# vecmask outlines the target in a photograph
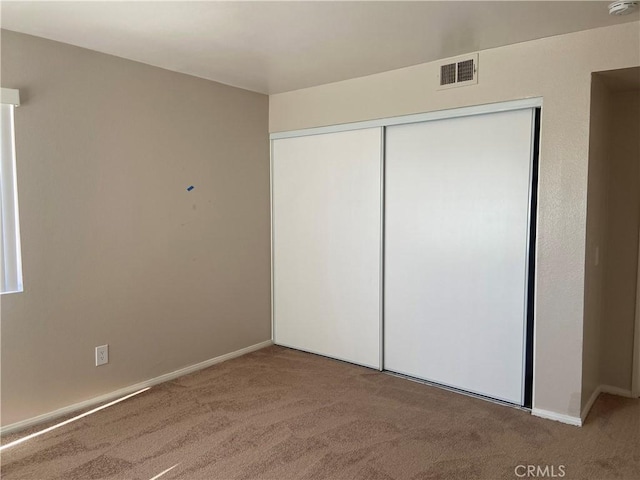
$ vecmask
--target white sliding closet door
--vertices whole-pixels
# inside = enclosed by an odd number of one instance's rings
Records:
[[[274,140],[272,146],[272,174],[274,343],[380,369],[381,291],[381,250],[382,128],[372,128],[352,131]]]
[[[454,387],[517,404],[523,404],[523,391],[532,143],[533,109],[527,109],[388,127],[386,139],[385,230],[385,369]]]

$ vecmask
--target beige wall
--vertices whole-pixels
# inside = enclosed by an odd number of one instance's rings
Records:
[[[266,96],[67,45],[2,30],[2,86],[21,90],[22,105],[16,112],[18,171],[25,293],[2,296],[2,425],[6,425],[78,402],[254,344],[270,339],[270,267],[268,101]],[[110,344],[110,364],[98,368],[94,367],[94,346]]]
[[[393,116],[538,96],[543,97],[544,105],[542,114],[537,258],[534,407],[574,417],[580,416],[582,400],[582,373],[586,215],[591,72],[640,65],[639,23],[635,22],[621,25],[543,39],[479,52],[479,85],[436,91],[438,63],[429,63],[346,81],[270,96],[270,131],[274,132]]]
[[[582,408],[584,409],[592,394],[600,384],[601,340],[602,319],[604,307],[604,283],[607,247],[606,243],[607,233],[607,204],[609,173],[609,129],[611,100],[609,91],[600,77],[593,75],[591,91],[591,103],[589,149],[586,240],[584,313],[583,348]]]
[[[609,136],[609,173],[607,229],[607,259],[605,265],[605,301],[601,335],[601,383],[629,391],[632,385],[633,343],[635,319],[636,285],[638,258],[638,236],[640,215],[640,90],[610,93]]]

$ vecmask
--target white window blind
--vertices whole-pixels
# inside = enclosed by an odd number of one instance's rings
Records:
[[[20,236],[18,208],[14,119],[14,110],[19,104],[19,95],[17,90],[2,88],[0,102],[0,213],[1,219],[0,224],[2,229],[0,241],[0,260],[1,264],[0,293],[11,293],[23,291]]]

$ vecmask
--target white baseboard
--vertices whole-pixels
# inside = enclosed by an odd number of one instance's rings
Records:
[[[576,426],[582,426],[582,419],[579,417],[575,417],[541,409],[533,408],[531,411],[532,415],[542,418],[548,419],[571,425]]]
[[[600,388],[601,392],[624,397],[631,398],[635,398],[630,390],[624,389],[618,387],[607,385],[601,385]]]
[[[623,389],[618,387],[607,385],[599,385],[594,391],[583,409],[581,413],[581,417],[583,424],[585,420],[593,405],[601,393],[605,393],[629,398],[635,398],[630,390]]]
[[[602,385],[598,385],[594,390],[592,394],[586,404],[582,410],[581,415],[581,420],[583,424],[590,411],[593,405],[599,396],[602,391]]]
[[[208,367],[252,352],[273,345],[273,340],[269,340],[246,347],[172,372],[114,391],[40,415],[5,426],[0,428],[0,435],[4,435],[18,431],[38,424],[43,423],[74,412],[80,410],[121,397],[140,390],[149,387],[189,374]]]

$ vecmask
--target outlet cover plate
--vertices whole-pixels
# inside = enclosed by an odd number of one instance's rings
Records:
[[[96,366],[107,364],[109,360],[108,355],[108,345],[103,345],[95,348],[95,356]]]

